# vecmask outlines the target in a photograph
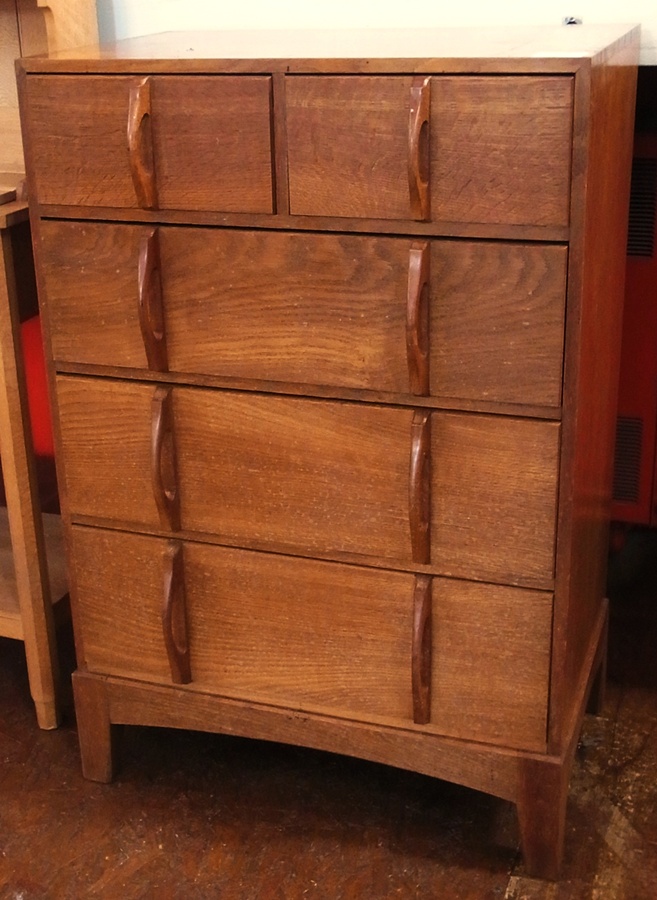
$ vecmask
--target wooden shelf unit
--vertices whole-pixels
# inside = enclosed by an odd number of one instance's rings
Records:
[[[59,516],[41,513],[28,411],[24,368],[20,339],[20,320],[26,297],[31,306],[33,289],[23,281],[24,269],[16,266],[17,254],[23,260],[30,258],[30,234],[28,208],[23,198],[24,166],[14,62],[17,57],[61,50],[97,39],[95,0],[0,0],[0,227],[0,449],[7,507],[0,509],[0,637],[24,640],[30,686],[40,728],[50,729],[59,725],[58,676],[55,629],[59,616],[67,607],[67,582]]]

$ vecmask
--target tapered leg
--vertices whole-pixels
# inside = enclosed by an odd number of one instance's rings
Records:
[[[527,873],[532,877],[554,880],[558,879],[563,853],[565,829],[569,766],[559,760],[527,760],[522,763],[520,793],[517,799],[517,807],[523,856]]]
[[[118,737],[119,726],[110,723],[106,689],[102,680],[77,671],[72,675],[78,734],[81,753],[83,776],[91,780],[108,783],[114,776],[118,754]]]

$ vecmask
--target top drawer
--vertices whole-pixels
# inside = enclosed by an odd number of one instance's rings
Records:
[[[128,208],[133,207],[263,213],[273,212],[271,133],[271,78],[262,76],[150,76],[28,76],[25,92],[26,123],[29,130],[28,158],[36,181],[37,198],[41,203]]]
[[[486,76],[386,77],[364,76],[290,76],[285,80],[289,153],[290,212],[298,215],[430,220],[497,225],[563,226],[568,223],[573,89],[571,77]]]

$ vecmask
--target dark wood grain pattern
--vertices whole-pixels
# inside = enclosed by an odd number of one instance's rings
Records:
[[[116,207],[135,207],[137,203],[128,157],[127,134],[130,90],[136,81],[128,77],[110,77],[94,76],[81,82],[73,76],[61,75],[53,78],[40,76],[26,82],[26,115],[31,135],[30,152],[35,180],[31,193],[39,197],[41,203],[67,202],[89,206],[100,204]]]
[[[409,103],[412,79],[408,77],[311,77],[295,76],[287,79],[286,94],[290,197],[290,212],[295,215],[353,216],[404,219],[411,218],[408,178],[409,143],[408,138]]]
[[[241,393],[174,388],[178,472],[181,488],[181,519],[184,527],[203,532],[212,532],[238,542],[258,541],[261,545],[328,552],[348,552],[410,561],[412,557],[409,527],[409,463],[412,410]]]
[[[346,236],[158,227],[156,248],[149,229],[126,225],[44,221],[43,244],[48,298],[53,326],[53,350],[56,360],[142,368],[148,363],[134,313],[138,304],[136,272],[146,258],[151,277],[145,281],[146,307],[153,310],[145,330],[146,352],[151,348],[149,368],[243,378],[407,392],[409,379],[404,337],[410,242],[404,239],[376,239]],[[421,341],[423,310],[418,311],[418,337]],[[166,364],[161,346],[167,340]],[[159,312],[161,286],[164,311]]]
[[[266,77],[182,77],[153,79],[153,136],[156,160],[159,203],[164,208],[194,210],[216,210],[259,213],[273,213],[272,141],[271,130],[271,79]]]
[[[139,249],[138,268],[139,316],[140,326],[149,368],[156,371],[164,372],[168,371],[168,362],[161,279],[161,264],[159,238],[159,229],[154,228],[147,231],[141,238]]]
[[[432,478],[431,489],[432,503],[431,556],[444,574],[482,579],[551,589],[553,585],[555,558],[555,519],[557,502],[560,427],[555,423],[454,413],[433,413],[431,438]]]
[[[145,209],[156,209],[158,204],[153,149],[152,128],[151,77],[145,77],[131,85],[129,94],[127,131],[129,166],[138,205]]]
[[[542,752],[546,749],[551,642],[552,597],[550,593],[462,581],[433,578],[432,590],[433,644],[432,650],[431,726],[443,734]]]
[[[410,678],[414,580],[411,574],[377,571],[308,560],[188,543],[184,544],[184,585],[191,671],[195,688],[238,698],[258,698],[264,702],[353,717],[412,721]],[[172,679],[161,626],[162,556],[169,553],[170,544],[164,540],[97,529],[75,527],[74,552],[82,574],[79,588],[83,609],[81,626],[90,670],[169,684]],[[117,610],[111,599],[126,578],[135,601]]]
[[[431,203],[433,216],[446,220],[514,224],[567,224],[569,220],[569,203],[573,86],[572,78],[533,77],[463,78],[445,77],[432,79],[431,118]]]
[[[186,542],[184,546],[184,587],[186,598],[186,625],[194,689],[345,718],[410,725],[414,721],[431,735],[448,735],[538,751],[545,746],[551,615],[551,594],[362,568]],[[161,624],[162,555],[171,547],[167,540],[75,525],[73,532],[74,557],[81,573],[79,591],[82,602],[81,626],[90,671],[170,685],[171,671]],[[118,610],[110,599],[125,581],[131,601]],[[417,721],[418,704],[425,710],[431,697],[430,717]],[[481,659],[486,659],[491,678],[480,679]],[[518,677],[508,680],[508,667],[513,667]]]
[[[534,403],[559,408],[561,401],[567,262],[567,248],[558,246],[464,241],[444,241],[431,243],[431,394],[463,400],[483,399],[511,403]]]
[[[39,171],[38,193],[42,202],[122,207],[149,206],[154,204],[153,182],[157,187],[157,204],[162,208],[208,209],[260,213],[273,211],[270,117],[270,78],[149,78],[145,83],[126,77],[93,77],[80,84],[75,78],[64,75],[28,83],[29,110],[27,114],[34,137],[31,147],[35,170]],[[149,132],[153,136],[154,178],[149,175]],[[195,153],[190,153],[187,141],[180,141],[180,135],[194,135]],[[234,133],[249,134],[248,144],[233,140]],[[130,108],[131,89],[139,89]],[[139,195],[135,193],[133,170],[136,174]],[[129,122],[132,141],[128,144],[127,137]],[[150,115],[145,112],[150,93]]]
[[[443,401],[530,404],[560,407],[567,252],[561,247],[509,243],[441,241],[408,243],[405,239],[158,227],[159,258],[148,229],[133,226],[44,221],[43,246],[55,357],[60,361],[132,367],[147,365],[143,343],[135,327],[135,268],[151,273],[141,290],[154,314],[142,332],[151,351],[150,368],[321,387],[326,385],[425,395],[429,390],[429,326],[431,331],[431,393]],[[402,357],[402,330],[406,329],[406,362]],[[406,324],[400,320],[406,291]],[[158,348],[167,341],[167,360]]]
[[[128,522],[160,526],[160,515],[152,487],[152,449],[151,434],[153,386],[88,379],[57,377],[57,390],[61,436],[59,450],[64,465],[68,504],[71,512],[118,519]]]
[[[430,208],[433,219],[501,224],[568,225],[572,107],[572,78],[432,78],[430,128],[425,142],[430,145],[429,163],[421,165],[419,139],[416,146],[418,177],[413,172],[412,182],[426,183],[431,170],[430,200],[418,211],[419,198],[412,207],[403,181],[409,156],[406,139],[410,102],[419,102],[411,92],[413,81],[402,77],[292,77],[287,86],[287,111],[290,169],[290,210],[291,214],[393,218],[427,218]]]
[[[164,571],[163,588],[162,628],[165,646],[171,672],[171,681],[175,684],[186,684],[192,681],[187,621],[186,587],[184,573],[183,544],[179,541],[169,541],[162,554]]]
[[[149,364],[139,319],[140,300],[138,275],[142,248],[154,228],[124,224],[120,227],[81,222],[41,221],[40,225],[43,286],[40,295],[41,304],[47,308],[51,334],[51,351],[58,364],[68,361],[147,368]]]
[[[408,372],[404,343],[404,310],[410,241],[333,235],[174,228],[161,230],[161,239],[170,362],[178,370],[314,385],[337,385],[359,389],[408,390]]]
[[[416,576],[414,590],[412,661],[413,722],[422,726],[430,721],[431,703],[432,636],[431,578],[427,576]]]

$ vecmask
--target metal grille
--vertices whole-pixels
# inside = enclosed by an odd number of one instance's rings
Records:
[[[643,427],[643,421],[639,418],[619,417],[617,420],[613,491],[613,501],[624,503],[638,503],[640,498],[640,479]]]
[[[657,159],[637,157],[633,161],[632,171],[627,254],[633,256],[652,257],[654,249],[656,208],[657,204]]]

